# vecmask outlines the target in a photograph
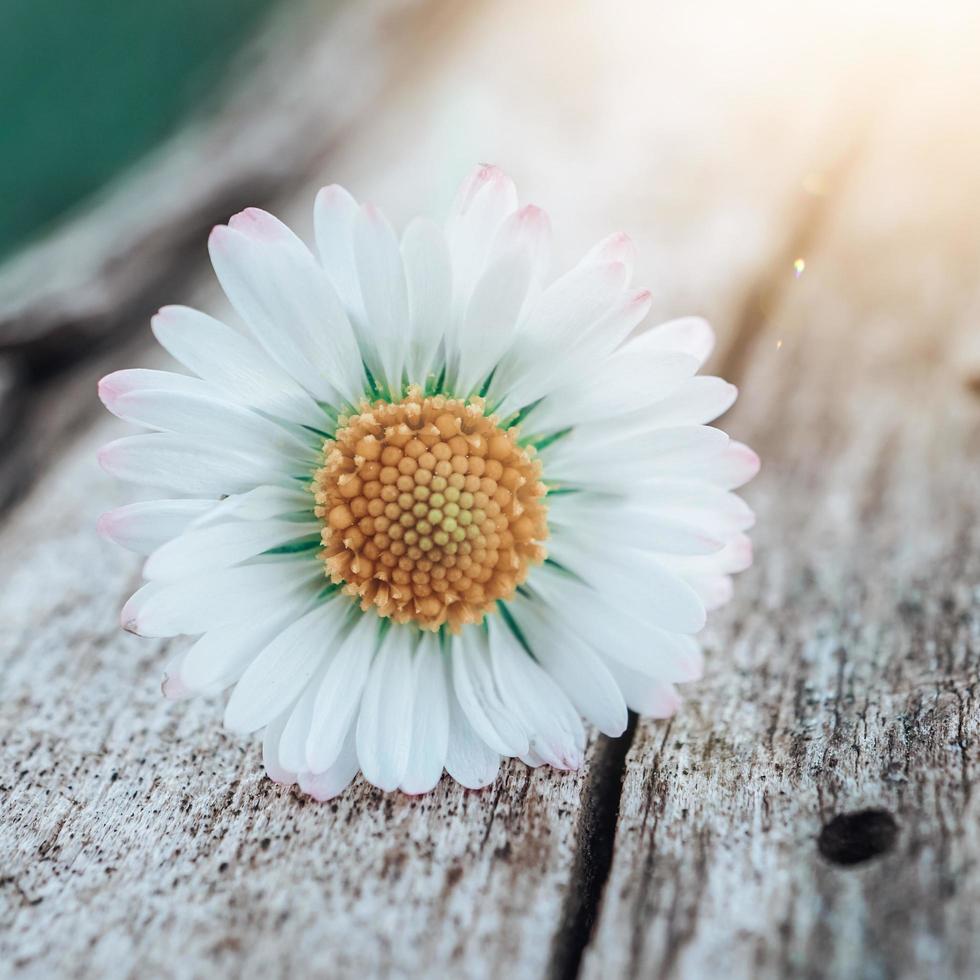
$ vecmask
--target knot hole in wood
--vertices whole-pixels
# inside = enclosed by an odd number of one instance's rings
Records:
[[[867,862],[892,850],[898,837],[898,826],[893,816],[886,810],[873,808],[837,815],[825,824],[819,835],[817,843],[820,854],[831,863],[843,866],[851,866]]]

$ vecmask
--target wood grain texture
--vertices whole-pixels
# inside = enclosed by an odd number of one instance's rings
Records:
[[[118,631],[117,608],[138,583],[138,564],[93,535],[96,514],[128,497],[95,467],[94,449],[122,429],[90,414],[97,372],[148,358],[143,352],[114,350],[45,391],[51,446],[29,494],[0,527],[0,678],[0,961],[22,976],[232,975],[553,976],[621,976],[849,972],[874,935],[909,924],[908,945],[929,950],[956,925],[951,902],[927,905],[928,930],[887,886],[898,854],[914,855],[918,903],[940,879],[954,887],[975,850],[964,788],[975,720],[967,694],[977,630],[968,583],[975,571],[966,451],[976,450],[975,403],[952,381],[944,335],[906,329],[915,320],[943,326],[966,300],[967,265],[950,279],[943,262],[929,291],[913,273],[919,246],[870,269],[865,250],[892,241],[880,213],[852,215],[836,191],[892,67],[868,54],[823,82],[814,38],[866,55],[858,38],[839,38],[828,24],[786,23],[787,45],[769,52],[739,11],[695,15],[674,6],[614,23],[594,8],[485,4],[329,156],[315,182],[282,196],[280,211],[308,234],[313,185],[338,180],[404,219],[476,160],[491,158],[514,172],[525,194],[551,211],[570,254],[619,226],[640,244],[640,280],[655,287],[657,314],[709,313],[722,332],[722,359],[743,364],[745,400],[729,427],[762,448],[768,467],[752,499],[760,513],[759,564],[710,633],[712,671],[671,726],[642,724],[627,760],[628,741],[593,740],[584,772],[568,776],[509,764],[494,787],[472,794],[445,780],[430,797],[384,796],[359,781],[341,799],[320,806],[263,779],[257,746],[222,732],[218,701],[171,704],[159,697],[159,672],[176,643],[141,640]],[[813,858],[814,836],[826,817],[873,802],[895,811],[902,826],[895,854],[849,875]],[[937,226],[921,213],[913,232],[962,262],[964,241],[945,242],[955,205]],[[762,311],[770,321],[746,357],[734,329]],[[954,401],[945,450],[933,439],[942,386]],[[786,258],[809,239],[816,259],[797,283]],[[179,297],[220,313],[212,289],[201,284]],[[781,128],[792,108],[802,109],[797,127]],[[953,317],[949,338],[970,325]],[[588,929],[604,895],[595,935]]]
[[[916,96],[928,79],[915,75],[877,127],[823,236],[744,363],[743,397],[728,424],[761,452],[765,469],[747,494],[759,516],[755,567],[742,581],[740,601],[716,618],[708,632],[711,670],[671,723],[641,723],[627,762],[613,867],[584,976],[967,977],[980,973],[980,947],[973,921],[980,893],[978,806],[973,789],[978,773],[980,646],[980,473],[980,401],[962,378],[957,352],[977,330],[976,202],[980,199],[980,140],[957,138],[955,117]],[[885,810],[899,827],[895,843],[875,837],[875,822],[856,818],[847,844],[818,835],[831,819],[871,808]],[[889,851],[873,863],[844,862]]]

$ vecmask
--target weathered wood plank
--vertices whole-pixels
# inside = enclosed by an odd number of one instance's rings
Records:
[[[222,733],[216,703],[165,704],[158,695],[158,676],[171,644],[139,640],[118,632],[115,612],[137,582],[137,565],[94,537],[95,514],[122,498],[93,464],[93,449],[119,430],[102,420],[82,427],[0,532],[4,571],[0,592],[0,662],[7,694],[2,710],[1,953],[25,974],[271,973],[543,976],[550,968],[575,971],[580,947],[565,958],[551,947],[577,897],[576,847],[590,836],[590,772],[568,776],[508,765],[496,786],[475,795],[446,782],[427,798],[385,797],[360,783],[331,805],[314,805],[263,780],[257,748]],[[452,176],[475,159],[493,157],[516,173],[529,197],[552,210],[570,237],[569,253],[618,225],[636,234],[643,259],[641,278],[658,288],[658,313],[707,312],[723,325],[734,321],[768,265],[782,259],[806,200],[799,183],[807,172],[829,170],[849,143],[848,126],[829,127],[836,92],[813,83],[820,64],[804,55],[812,34],[778,55],[788,77],[801,80],[806,120],[760,158],[754,136],[789,107],[788,93],[770,93],[770,75],[737,11],[692,23],[673,7],[642,23],[612,23],[597,10],[505,3],[488,5],[423,74],[333,155],[324,179],[340,181],[388,206],[398,218],[448,181],[447,146],[453,146]],[[287,201],[286,214],[306,231],[310,192]],[[69,414],[88,401],[73,391],[50,396]],[[683,93],[676,84],[699,59],[710,65]]]
[[[788,977],[972,977],[980,974],[980,945],[972,921],[980,894],[980,813],[973,787],[980,772],[980,672],[979,399],[968,383],[959,354],[978,333],[977,222],[980,198],[980,141],[957,122],[963,104],[980,106],[980,85],[954,49],[925,67],[908,64],[904,88],[877,130],[822,239],[805,255],[806,271],[774,312],[744,364],[743,395],[729,425],[762,453],[763,472],[747,494],[757,511],[756,566],[740,583],[739,600],[709,629],[710,671],[672,723],[641,723],[627,763],[613,865],[584,973],[587,977]],[[820,833],[833,817],[878,808],[891,816],[845,818]],[[847,864],[882,852],[875,862]]]

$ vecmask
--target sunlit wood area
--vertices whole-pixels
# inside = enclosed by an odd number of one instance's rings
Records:
[[[973,788],[980,769],[980,18],[969,4],[690,4],[414,0],[396,3],[283,4],[270,14],[209,107],[52,229],[5,260],[0,279],[0,974],[15,976],[632,977],[973,977],[980,974],[980,805]],[[634,720],[620,740],[591,733],[583,769],[569,774],[507,761],[495,785],[474,793],[445,778],[427,797],[380,793],[359,778],[343,796],[321,805],[264,777],[259,743],[224,732],[217,700],[164,701],[159,676],[177,641],[139,639],[118,629],[118,609],[139,584],[140,564],[94,534],[97,515],[127,498],[95,462],[96,449],[125,430],[95,399],[96,380],[115,368],[167,365],[149,330],[149,317],[166,302],[226,313],[206,255],[207,229],[249,204],[270,208],[309,240],[316,189],[335,181],[382,207],[400,228],[418,211],[443,212],[462,174],[481,160],[500,164],[552,218],[563,263],[609,232],[625,230],[638,245],[637,282],[653,290],[652,322],[691,313],[709,318],[719,339],[708,370],[738,384],[741,396],[723,426],[764,461],[745,494],[756,513],[755,562],[704,632],[707,668],[671,721]]]

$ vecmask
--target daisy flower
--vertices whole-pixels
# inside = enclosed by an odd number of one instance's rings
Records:
[[[99,459],[109,474],[155,488],[164,497],[122,506],[99,519],[103,535],[146,556],[143,585],[121,610],[124,628],[146,637],[196,636],[167,666],[162,690],[172,699],[231,690],[223,720],[233,733],[263,732],[264,763],[270,777],[325,800],[345,788],[358,771],[381,790],[429,791],[445,771],[467,788],[492,782],[503,756],[571,771],[581,765],[586,738],[583,718],[610,736],[623,733],[629,708],[652,717],[669,717],[680,703],[675,685],[700,677],[703,661],[696,638],[708,610],[730,598],[732,574],[749,565],[751,510],[731,491],[756,474],[758,457],[708,423],[731,406],[737,391],[719,378],[696,376],[714,341],[707,323],[691,317],[644,329],[650,294],[630,286],[634,249],[626,235],[611,235],[562,276],[549,274],[550,224],[542,209],[519,205],[514,183],[497,168],[482,166],[464,181],[445,224],[416,218],[399,239],[382,214],[333,185],[315,199],[315,253],[273,215],[249,208],[214,230],[208,243],[215,273],[243,326],[235,328],[188,307],[166,306],[152,321],[158,342],[190,373],[135,369],[112,373],[100,383],[100,396],[112,413],[149,431],[104,446]]]

